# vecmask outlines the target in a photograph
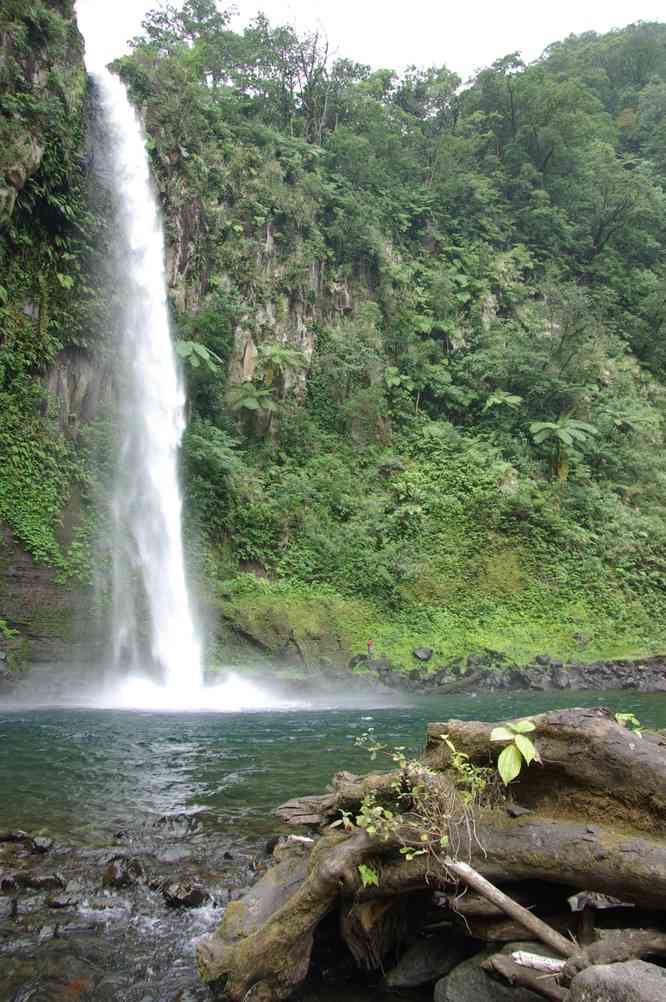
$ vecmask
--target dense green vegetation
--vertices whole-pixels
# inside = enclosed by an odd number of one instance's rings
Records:
[[[444,66],[395,73],[329,57],[325,40],[258,18],[240,33],[213,0],[187,0],[181,12],[169,6],[148,15],[131,53],[115,64],[145,113],[151,156],[165,211],[175,332],[188,379],[191,411],[183,458],[189,546],[206,600],[267,645],[277,648],[293,630],[305,649],[335,657],[374,638],[376,649],[406,660],[415,641],[428,643],[442,659],[489,647],[524,661],[539,651],[582,659],[663,650],[666,642],[666,459],[664,453],[666,354],[666,25],[641,23],[604,35],[570,36],[528,66],[512,53],[464,84]],[[42,349],[33,324],[27,338],[37,356],[3,376],[12,406],[57,349],[80,287],[62,289],[63,266],[52,269],[65,297]],[[22,216],[23,195],[5,243],[9,249],[36,224]],[[16,365],[16,348],[5,334],[0,349]],[[17,517],[3,507],[0,485],[0,516],[17,527]]]
[[[666,366],[664,147],[666,132],[666,25],[640,24],[603,36],[570,37],[527,67],[512,53],[464,85],[444,67],[394,73],[327,58],[325,41],[258,19],[240,34],[208,0],[190,0],[181,15],[171,9],[150,15],[119,69],[146,110],[153,155],[173,240],[189,240],[188,262],[176,279],[176,322],[189,365],[193,419],[186,442],[185,461],[191,534],[206,539],[208,581],[215,580],[227,611],[268,641],[281,622],[304,634],[362,647],[371,634],[380,648],[405,657],[417,636],[445,656],[489,646],[523,658],[543,649],[569,656],[640,653],[663,645],[665,568],[663,419]],[[267,577],[238,576],[238,568],[263,569]],[[324,606],[329,624],[309,621]],[[213,354],[191,356],[195,343]]]
[[[80,525],[73,546],[64,546],[60,519],[75,485],[84,485],[89,475],[79,445],[64,436],[57,420],[58,404],[46,394],[42,378],[65,348],[90,346],[97,340],[90,327],[96,296],[88,275],[97,225],[89,201],[85,167],[85,118],[86,80],[83,65],[83,45],[74,20],[73,3],[24,2],[11,0],[3,5],[0,20],[3,55],[0,66],[0,415],[0,521],[8,525],[17,539],[39,560],[56,566],[62,578],[89,574],[83,538],[91,526]]]

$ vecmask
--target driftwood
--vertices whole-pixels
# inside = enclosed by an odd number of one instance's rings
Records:
[[[489,743],[491,724],[455,721],[428,725],[427,772],[418,766],[360,778],[344,772],[334,778],[331,790],[322,796],[297,798],[278,810],[286,823],[319,826],[326,832],[310,852],[307,868],[260,922],[239,932],[226,917],[218,930],[198,943],[198,967],[205,981],[224,980],[228,998],[241,1002],[251,989],[253,1002],[277,1002],[288,997],[307,975],[316,925],[331,910],[340,908],[343,936],[360,966],[376,967],[399,937],[401,911],[397,898],[437,891],[449,897],[462,882],[491,903],[483,915],[472,916],[474,908],[481,912],[478,896],[461,924],[514,922],[567,959],[566,977],[591,964],[666,952],[666,934],[658,930],[606,931],[602,942],[576,948],[567,933],[578,930],[582,915],[557,916],[558,930],[495,886],[527,881],[561,889],[561,900],[575,891],[596,892],[648,910],[663,911],[666,898],[666,842],[661,834],[666,816],[666,740],[658,735],[644,734],[642,738],[619,726],[605,710],[568,710],[531,717],[543,765],[525,768],[511,790],[517,800],[531,809],[527,814],[498,807],[461,809],[450,752],[440,735],[447,732],[457,749],[479,764],[493,763],[502,747]],[[427,853],[408,860],[398,853],[399,845],[417,845],[419,799],[410,790],[418,784],[448,809],[442,823],[447,833],[449,860]],[[331,833],[328,824],[346,810],[354,817],[367,794],[392,810],[398,819],[387,839],[362,830]],[[566,997],[554,978],[523,968],[507,957],[493,964],[494,973],[556,1001]],[[363,863],[374,870],[378,882],[365,886],[358,866]],[[639,921],[640,913],[629,909],[626,920]],[[537,893],[523,903],[539,906]],[[272,879],[270,869],[261,881]]]
[[[524,987],[554,1002],[564,1002],[570,993],[558,984],[556,980],[551,975],[519,965],[512,957],[498,954],[483,962],[482,967],[487,971],[498,976],[502,980],[513,986]]]
[[[584,817],[590,822],[628,826],[640,831],[662,831],[666,818],[666,738],[661,734],[644,732],[640,738],[631,730],[619,725],[607,710],[591,708],[556,711],[529,717],[536,727],[533,733],[544,765],[523,770],[511,788],[520,803],[533,810],[565,818]],[[440,736],[447,733],[456,750],[467,754],[474,763],[487,765],[495,762],[504,745],[490,742],[490,733],[495,725],[476,721],[451,720],[445,723],[430,723],[427,729],[426,764],[438,769],[450,768],[451,752]]]
[[[444,862],[447,871],[452,874],[514,919],[537,939],[553,949],[562,956],[567,957],[572,956],[575,951],[573,943],[565,938],[532,913],[506,895],[475,870],[467,863],[455,861],[447,858]]]

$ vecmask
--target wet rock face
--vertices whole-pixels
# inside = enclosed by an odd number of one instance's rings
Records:
[[[210,900],[210,896],[207,890],[201,884],[185,881],[175,881],[164,884],[162,888],[162,894],[167,905],[174,908],[192,908],[199,907]]]
[[[663,1002],[666,998],[666,969],[639,960],[627,962],[589,967],[574,978],[570,987],[569,1002]]]
[[[146,880],[143,865],[139,859],[118,857],[111,860],[106,867],[102,876],[102,886],[109,888],[126,888]]]

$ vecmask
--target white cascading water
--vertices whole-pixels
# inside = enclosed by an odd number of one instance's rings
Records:
[[[188,697],[202,685],[201,648],[195,627],[187,588],[181,532],[181,499],[177,474],[178,451],[184,427],[185,396],[171,342],[166,291],[163,232],[150,174],[142,126],[121,81],[104,69],[94,74],[105,141],[104,170],[114,209],[112,280],[113,321],[118,335],[117,376],[121,438],[112,508],[113,524],[113,645],[116,665],[136,672],[148,669],[171,693]]]
[[[230,712],[246,709],[286,708],[294,705],[231,673],[223,684],[204,687],[200,643],[195,626],[186,580],[181,525],[181,497],[178,480],[178,451],[184,428],[185,395],[171,340],[167,305],[163,231],[151,178],[142,125],[129,100],[123,82],[96,63],[93,72],[101,119],[94,159],[100,182],[108,189],[113,207],[110,298],[112,324],[118,339],[116,370],[121,431],[116,477],[111,506],[113,529],[113,641],[116,669],[128,678],[95,697],[94,705],[173,710],[214,710]]]

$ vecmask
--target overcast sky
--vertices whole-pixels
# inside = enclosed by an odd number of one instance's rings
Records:
[[[238,15],[232,23],[238,29],[262,9],[272,22],[287,22],[301,29],[324,28],[336,53],[378,67],[401,69],[410,64],[425,66],[445,64],[464,78],[508,52],[519,50],[526,61],[536,58],[547,45],[572,33],[594,30],[601,32],[639,20],[666,20],[666,0],[556,0],[552,4],[537,0],[459,0],[448,3],[442,0],[269,0],[237,0]],[[127,39],[137,32],[144,12],[160,4],[154,0],[77,0],[81,29],[86,37],[89,62],[110,60],[125,51]]]

